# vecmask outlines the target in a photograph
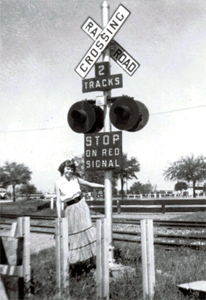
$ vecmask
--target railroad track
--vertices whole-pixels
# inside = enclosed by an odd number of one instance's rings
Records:
[[[172,228],[206,228],[206,222],[200,221],[195,221],[197,222],[191,221],[184,221],[164,220],[153,220],[154,226]],[[117,218],[113,217],[113,223],[120,224],[140,225],[140,219]],[[45,220],[51,221],[56,219],[58,217],[54,216],[49,216],[33,215],[29,215],[30,218],[34,220]],[[0,218],[9,219],[15,219],[19,217],[25,216],[29,216],[27,215],[7,214],[0,214]],[[94,215],[96,216],[92,216],[92,221],[97,221],[95,220],[101,217]]]
[[[54,216],[48,216],[36,215],[20,214],[0,214],[0,218],[7,219],[15,219],[19,217],[23,217],[28,216],[31,218],[29,219],[38,220],[53,220],[58,217]]]
[[[179,247],[189,247],[195,249],[206,249],[206,235],[200,234],[194,235],[194,232],[192,235],[188,234],[183,236],[182,234],[172,234],[158,233],[154,233],[154,245],[160,245],[164,246],[168,248]],[[113,230],[113,239],[116,241],[130,242],[141,243],[140,232],[120,230]],[[32,225],[31,223],[30,232],[35,233],[44,234],[48,234],[55,235],[55,225]],[[10,229],[13,222],[0,222],[0,230],[4,229]]]

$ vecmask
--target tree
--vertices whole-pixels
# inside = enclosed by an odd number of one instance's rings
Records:
[[[130,192],[136,194],[147,194],[151,193],[154,189],[151,183],[143,184],[139,182],[135,182],[130,188]]]
[[[188,189],[188,185],[183,181],[178,181],[175,185],[174,189],[176,190],[174,191],[180,191],[182,194],[182,190],[187,190]]]
[[[151,183],[148,182],[148,183],[142,185],[142,188],[141,193],[143,194],[147,194],[151,193],[154,189]]]
[[[6,161],[3,167],[0,167],[0,185],[4,186],[2,187],[8,187],[6,186],[12,185],[13,193],[13,201],[15,202],[16,199],[15,194],[15,186],[21,184],[26,184],[31,180],[31,176],[32,172],[23,164],[18,164],[15,162],[10,163]]]
[[[142,192],[141,193],[142,189],[142,182],[141,184],[138,180],[137,182],[133,182],[135,183],[130,187],[130,191],[128,192],[135,194],[141,194]]]
[[[195,187],[197,182],[201,182],[205,180],[206,178],[206,158],[202,155],[200,155],[196,157],[192,154],[189,156],[182,157],[177,161],[172,163],[171,162],[169,168],[165,169],[163,173],[166,180],[176,181],[177,180],[181,180],[189,182],[192,182],[193,186],[193,197],[195,197]]]
[[[122,159],[122,168],[118,170],[114,170],[113,175],[113,177],[121,180],[121,189],[122,199],[124,194],[123,192],[124,184],[125,183],[124,181],[130,180],[134,178],[138,179],[135,173],[140,171],[140,165],[136,158],[132,157],[129,161],[127,155],[128,154],[123,154]]]
[[[21,186],[19,190],[20,193],[25,194],[26,194],[27,198],[29,198],[31,194],[35,194],[37,192],[37,188],[32,184],[25,184]]]

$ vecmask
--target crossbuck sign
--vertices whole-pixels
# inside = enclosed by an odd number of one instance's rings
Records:
[[[130,11],[126,9],[123,5],[119,5],[119,6],[105,27],[101,32],[101,33],[94,42],[90,48],[82,59],[78,65],[75,70],[82,78],[85,78],[86,76],[92,68],[102,53],[113,38],[125,22],[129,16],[130,15]]]
[[[135,72],[140,66],[140,65],[123,47],[113,39],[110,44],[110,55],[113,60],[129,75],[132,76]],[[82,26],[81,28],[88,36],[94,40],[101,34],[102,30],[102,29],[92,18],[88,17],[88,18]]]

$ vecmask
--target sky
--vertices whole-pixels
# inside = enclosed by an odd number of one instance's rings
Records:
[[[54,191],[54,183],[59,176],[58,166],[71,155],[81,156],[84,152],[84,135],[73,132],[67,122],[67,114],[69,109],[75,102],[86,99],[93,99],[104,94],[101,92],[82,93],[82,79],[74,70],[93,42],[81,28],[88,17],[92,18],[102,27],[102,0],[1,0],[1,37],[0,70],[1,74],[0,95],[0,167],[6,162],[24,163],[32,172],[32,183],[42,192]],[[135,132],[123,131],[123,151],[129,158],[136,157],[140,164],[140,172],[136,173],[140,183],[150,183],[160,189],[173,190],[175,182],[164,181],[163,171],[170,163],[190,154],[206,156],[206,141],[205,137],[206,119],[206,50],[206,0],[112,0],[107,2],[110,7],[109,11],[110,17],[121,3],[132,13],[126,21],[115,37],[116,41],[140,63],[140,67],[131,77],[111,59],[111,74],[123,74],[123,87],[111,90],[111,96],[128,95],[144,103],[148,108],[150,115],[148,123],[141,131]],[[94,78],[94,68],[93,68],[85,78]]]

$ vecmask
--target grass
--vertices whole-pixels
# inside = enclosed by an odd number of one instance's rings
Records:
[[[45,201],[43,200],[21,200],[23,201],[19,201],[8,203],[0,203],[0,213],[2,213],[7,214],[5,213],[12,214],[29,214],[36,213],[38,210],[38,206],[45,204]]]
[[[201,222],[206,222],[206,209],[205,211],[201,211],[196,213],[192,213],[184,214],[177,216],[172,217],[171,220],[184,221],[191,221],[198,222],[203,221]]]
[[[206,279],[205,251],[199,251],[193,250],[186,248],[181,248],[178,250],[174,250],[170,253],[165,251],[161,249],[155,251],[155,269],[159,271],[156,277],[156,292],[155,299],[159,300],[164,299],[170,300],[179,299],[185,299],[185,296],[177,289],[177,285],[190,282],[204,280]],[[198,299],[195,293],[189,299]]]
[[[166,251],[161,247],[155,247],[156,292],[154,300],[185,300],[187,299],[194,300],[198,299],[198,293],[192,293],[191,295],[185,296],[177,287],[178,284],[202,280],[206,280],[206,273],[205,252],[198,250],[192,250],[188,248],[179,248],[178,250]],[[115,300],[142,300],[142,277],[141,250],[140,246],[136,244],[120,243],[115,243],[115,256],[116,262],[135,269],[135,275],[130,272],[125,272],[124,276],[118,279],[110,278],[110,299]],[[31,299],[40,300],[48,300],[53,299],[57,291],[55,287],[56,284],[55,279],[56,270],[55,263],[55,247],[42,251],[37,254],[33,254],[31,258],[32,274],[32,295]],[[68,294],[70,294],[71,300],[97,300],[95,278],[91,264],[80,264],[73,268],[70,272],[69,288],[66,292],[66,296],[61,299],[68,299]]]

